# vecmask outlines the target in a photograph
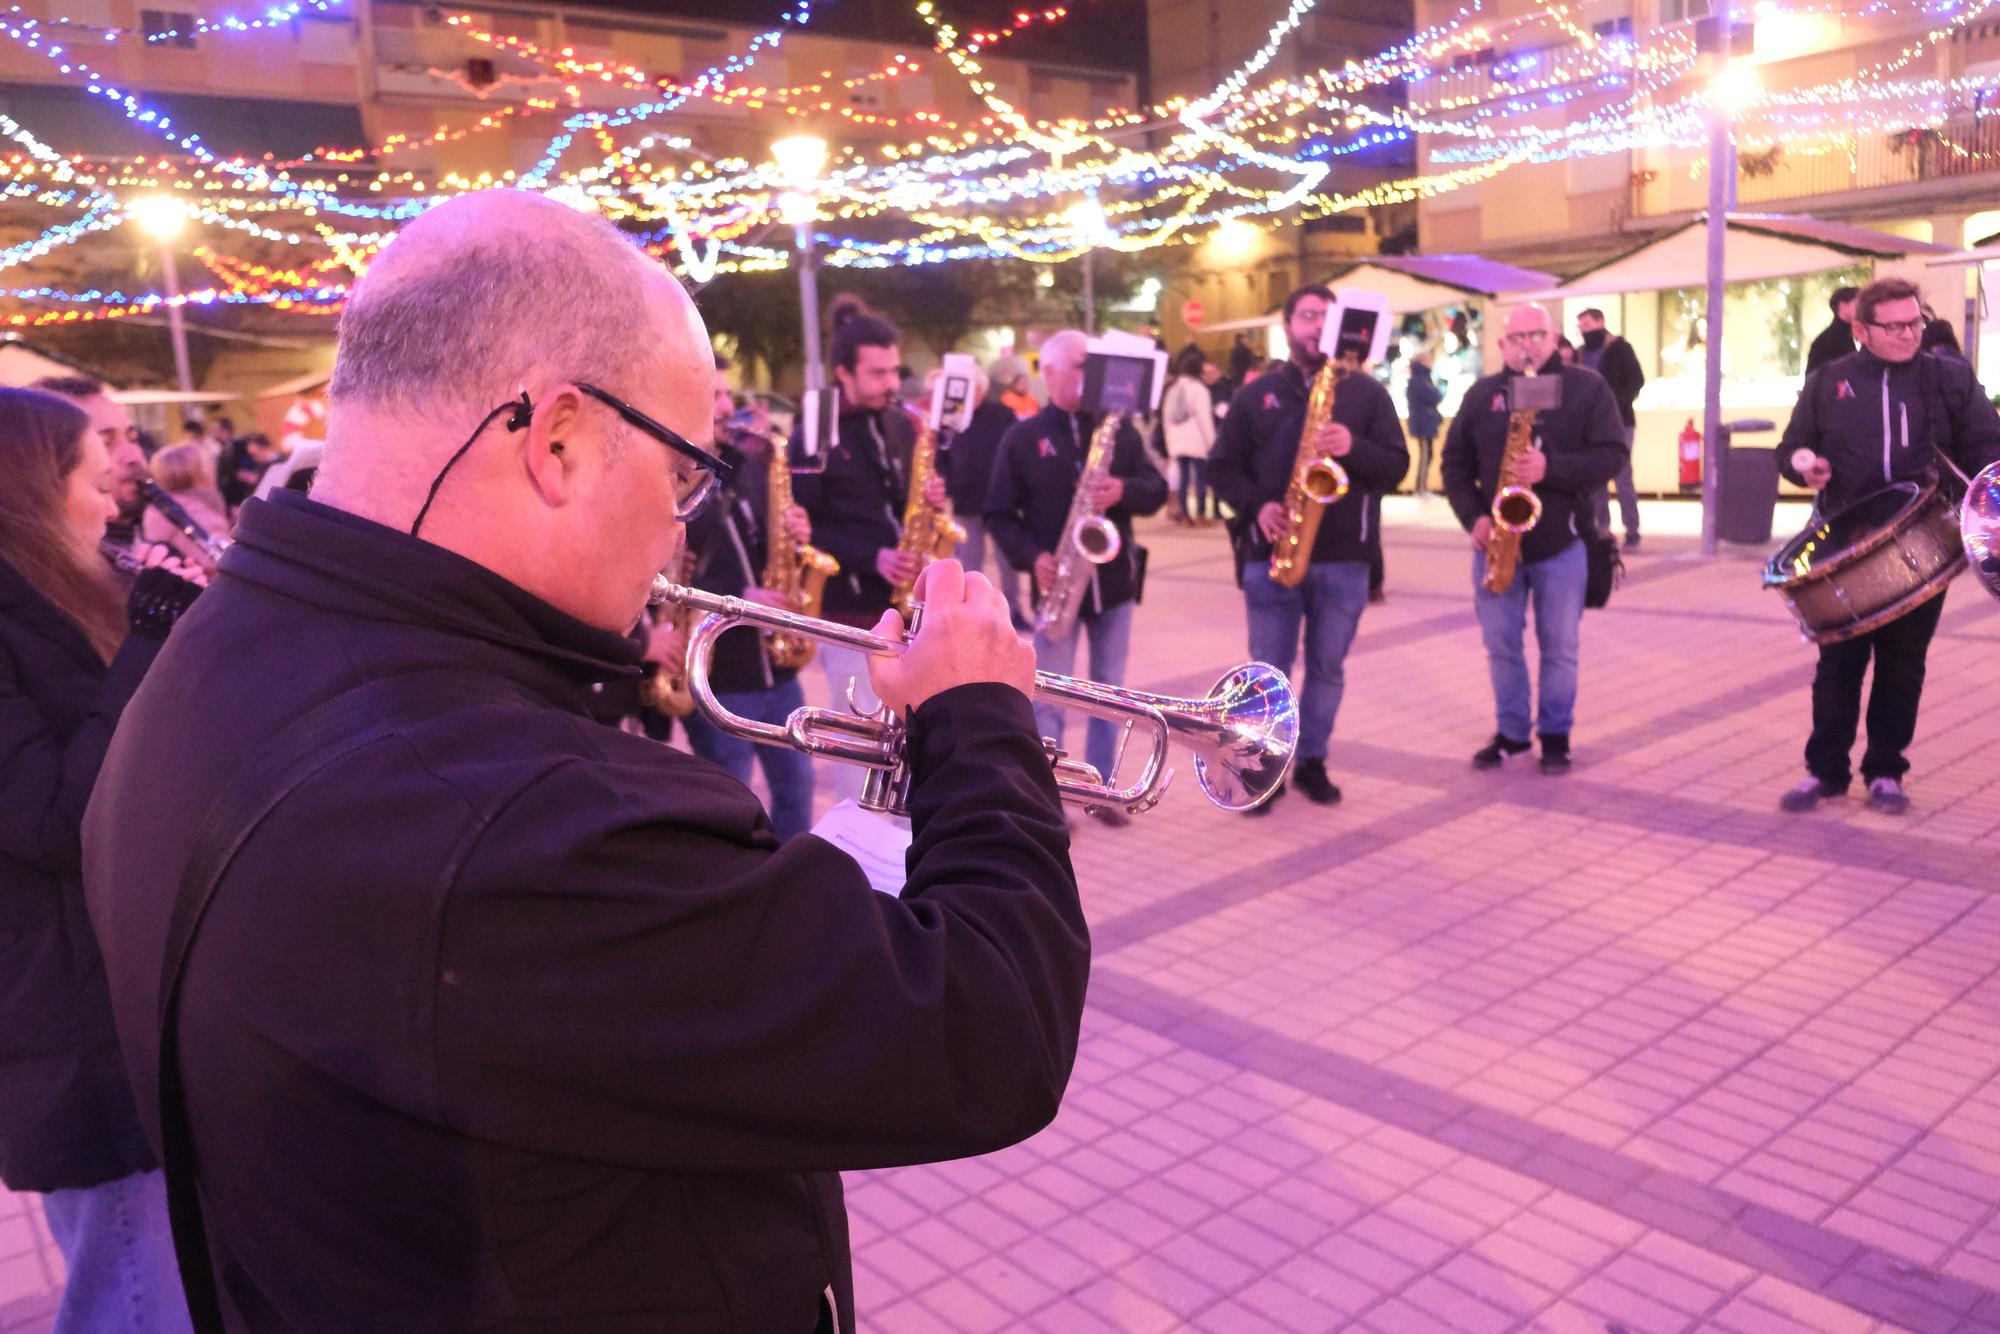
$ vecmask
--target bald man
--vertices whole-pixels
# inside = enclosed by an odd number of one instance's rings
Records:
[[[589,683],[636,673],[640,647],[625,637],[723,464],[709,453],[714,359],[703,325],[680,287],[605,221],[526,193],[494,192],[454,199],[410,223],[359,283],[341,319],[324,458],[311,498],[287,491],[248,504],[218,578],[126,713],[86,820],[86,882],[127,1064],[187,1223],[205,1224],[206,1243],[182,1248],[197,1323],[233,1331],[853,1331],[856,1322],[838,1171],[981,1153],[1030,1135],[1053,1117],[1074,1056],[1089,955],[1063,817],[1027,697],[1034,665],[995,589],[947,561],[926,573],[924,627],[904,657],[873,660],[874,690],[907,719],[914,839],[901,898],[875,892],[848,855],[809,835],[780,844],[751,793],[710,763],[590,722],[580,703]]]
[[[1507,315],[1502,343],[1503,369],[1469,388],[1447,436],[1440,461],[1445,494],[1473,544],[1472,583],[1496,704],[1496,732],[1472,758],[1473,767],[1489,770],[1531,750],[1530,726],[1541,743],[1540,770],[1553,776],[1569,772],[1580,659],[1580,628],[1589,570],[1578,527],[1592,522],[1593,493],[1618,474],[1630,455],[1625,426],[1610,385],[1594,371],[1562,363],[1549,313],[1540,306],[1518,306]],[[1541,499],[1541,516],[1521,538],[1516,578],[1498,594],[1485,588],[1486,548],[1493,531],[1492,511],[1510,427],[1509,384],[1529,372],[1561,376],[1561,406],[1535,414],[1529,452],[1518,462],[1518,477]],[[1539,681],[1532,689],[1523,639],[1532,602],[1539,653]]]

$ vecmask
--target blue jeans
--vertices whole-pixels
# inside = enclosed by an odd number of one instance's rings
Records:
[[[1214,501],[1207,480],[1207,459],[1199,456],[1182,456],[1175,459],[1178,466],[1178,500],[1183,514],[1188,518],[1213,517]]]
[[[163,1172],[155,1171],[134,1174],[92,1187],[54,1191],[43,1197],[45,1221],[68,1266],[67,1284],[53,1325],[53,1334],[187,1334],[192,1329],[172,1243]]]
[[[1055,642],[1038,633],[1032,639],[1038,670],[1073,676],[1079,639],[1089,638],[1089,679],[1112,685],[1123,684],[1134,604],[1126,602],[1093,619],[1079,618],[1076,628],[1066,638]],[[1113,780],[1122,726],[1093,716],[1088,723],[1085,758],[1107,782]],[[1037,700],[1033,709],[1042,734],[1061,746],[1064,735],[1064,709]]]
[[[1532,597],[1540,659],[1540,687],[1533,728],[1538,735],[1567,735],[1572,729],[1578,678],[1580,631],[1587,581],[1587,560],[1583,542],[1574,541],[1563,552],[1540,562],[1522,562],[1508,591],[1495,596],[1483,587],[1486,565],[1484,551],[1474,552],[1472,575],[1475,593],[1475,611],[1482,630],[1496,702],[1497,731],[1511,741],[1529,740],[1531,685],[1523,644],[1528,605]]]
[[[966,570],[986,573],[1005,598],[1012,620],[1018,629],[1026,625],[1021,602],[1021,577],[995,545],[991,546],[994,568],[988,567],[989,538],[983,518],[956,515],[957,520],[968,534],[955,553]]]
[[[697,712],[685,718],[690,745],[696,754],[723,768],[746,786],[750,783],[753,760],[761,764],[771,795],[769,815],[779,839],[788,839],[809,829],[812,819],[814,774],[811,758],[791,748],[761,745],[720,731]],[[803,691],[796,677],[769,689],[737,693],[717,693],[721,705],[749,719],[781,726],[795,708],[804,705]]]
[[[1370,566],[1366,561],[1331,561],[1312,563],[1301,586],[1287,589],[1271,580],[1268,561],[1249,561],[1243,575],[1251,656],[1290,675],[1299,648],[1301,623],[1305,628],[1305,674],[1300,693],[1299,759],[1324,761],[1344,691],[1344,661],[1367,603]]]

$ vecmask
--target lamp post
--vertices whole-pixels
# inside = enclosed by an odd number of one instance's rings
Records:
[[[1714,54],[1708,110],[1710,124],[1705,339],[1704,461],[1702,495],[1701,551],[1705,557],[1719,554],[1719,471],[1725,460],[1722,445],[1722,347],[1726,269],[1726,233],[1728,216],[1734,207],[1737,166],[1733,119],[1755,89],[1755,73],[1749,67],[1730,67],[1733,16],[1731,0],[1715,0],[1713,20],[1720,34]]]
[[[779,180],[786,188],[777,200],[782,219],[794,228],[803,328],[803,382],[810,405],[809,410],[817,410],[817,396],[824,388],[814,237],[817,208],[816,194],[827,155],[827,143],[814,135],[797,135],[773,142],[772,153]]]
[[[184,393],[193,393],[184,314],[181,304],[177,268],[172,242],[184,231],[187,220],[186,209],[179,200],[167,195],[156,195],[142,198],[134,203],[128,213],[145,233],[158,244],[162,262],[170,335],[175,360],[179,390]]]
[[[1094,249],[1111,235],[1108,220],[1099,200],[1093,193],[1068,210],[1067,220],[1071,228],[1085,243],[1082,254],[1083,270],[1084,332],[1093,338],[1096,333],[1096,308],[1094,286]]]

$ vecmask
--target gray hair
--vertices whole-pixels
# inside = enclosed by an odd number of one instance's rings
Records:
[[[500,190],[459,197],[407,224],[358,283],[340,319],[330,402],[422,414],[478,415],[519,394],[531,380],[557,378],[628,387],[648,374],[651,345],[643,324],[656,320],[646,287],[648,273],[663,272],[609,222],[529,192]]]
[[[1041,361],[1046,365],[1051,356],[1061,351],[1066,353],[1073,345],[1079,354],[1087,351],[1088,338],[1082,331],[1071,329],[1064,329],[1052,335],[1044,341],[1041,350]]]

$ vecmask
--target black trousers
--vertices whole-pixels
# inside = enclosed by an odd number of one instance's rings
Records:
[[[1808,771],[1830,789],[1846,790],[1851,780],[1850,755],[1860,719],[1864,676],[1872,658],[1875,670],[1867,708],[1867,746],[1860,769],[1864,783],[1882,777],[1900,779],[1910,768],[1903,754],[1913,738],[1926,667],[1926,655],[1943,610],[1943,594],[1913,611],[1865,635],[1838,644],[1822,645],[1813,686],[1813,729],[1804,751]]]

